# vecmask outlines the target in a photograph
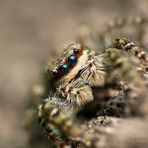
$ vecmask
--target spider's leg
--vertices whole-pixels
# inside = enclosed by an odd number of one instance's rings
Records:
[[[59,147],[61,147],[61,148],[67,145],[68,145],[69,138],[64,135],[64,132],[61,131],[55,123],[51,120],[48,118],[52,115],[51,114],[57,113],[58,115],[58,111],[55,105],[54,107],[51,103],[50,106],[48,102],[43,102],[38,108],[38,119],[40,123],[48,137],[53,143]]]
[[[74,147],[83,146],[87,147],[84,142],[82,138],[77,138],[79,137],[83,137],[82,131],[79,129],[74,119],[74,114],[79,111],[82,106],[86,103],[92,100],[93,100],[92,91],[89,85],[84,84],[79,81],[75,80],[75,81],[71,83],[67,86],[65,87],[65,91],[67,91],[66,96],[65,98],[58,94],[58,97],[53,96],[53,98],[50,98],[46,100],[39,106],[38,115],[39,121],[49,138],[50,139],[59,147],[63,147],[67,146]],[[69,90],[66,89],[69,88]]]

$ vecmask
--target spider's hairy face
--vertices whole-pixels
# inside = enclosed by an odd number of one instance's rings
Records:
[[[93,100],[92,87],[96,86],[100,86],[104,84],[104,82],[106,74],[104,65],[102,62],[102,56],[96,54],[94,51],[87,48],[82,45],[78,44],[71,44],[64,50],[62,55],[49,67],[50,76],[50,80],[56,85],[54,85],[56,89],[55,96],[56,94],[56,99],[60,100],[68,100],[66,101],[71,102],[72,106],[70,107],[72,107],[74,103],[80,109],[82,105]],[[67,102],[67,106],[69,106]]]
[[[52,79],[57,82],[70,82],[73,78],[77,77],[82,69],[84,69],[89,57],[90,51],[89,49],[79,44],[71,44],[66,48],[61,56],[53,63],[52,64],[49,69],[50,70]]]

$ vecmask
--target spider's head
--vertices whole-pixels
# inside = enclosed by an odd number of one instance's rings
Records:
[[[50,72],[51,76],[51,77],[54,81],[67,82],[76,77],[80,70],[84,67],[88,60],[88,56],[90,52],[90,50],[89,49],[85,47],[80,44],[70,44],[64,51],[60,57],[59,55],[59,58],[49,67],[48,71]]]

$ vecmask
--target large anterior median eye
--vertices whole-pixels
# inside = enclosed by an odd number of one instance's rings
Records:
[[[68,73],[69,69],[67,64],[62,64],[60,68],[60,70],[61,74],[65,74]]]
[[[77,56],[73,55],[71,55],[68,57],[68,61],[72,66],[76,65],[77,61]]]

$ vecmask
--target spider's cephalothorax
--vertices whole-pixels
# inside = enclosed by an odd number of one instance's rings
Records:
[[[63,130],[67,129],[67,122],[69,124],[68,120],[72,115],[80,110],[83,106],[85,104],[93,100],[92,87],[95,86],[100,86],[104,84],[106,73],[105,66],[103,63],[103,59],[102,55],[98,55],[93,51],[82,45],[78,44],[71,44],[66,48],[61,56],[50,66],[49,65],[48,71],[50,75],[50,81],[53,83],[55,92],[53,96],[51,96],[44,101],[42,105],[39,106],[39,110],[38,114],[39,120],[41,124],[44,128],[49,137],[53,141],[58,145],[69,144],[69,140],[64,140],[67,138],[62,139],[62,134],[57,131],[55,126],[62,124]]]
[[[103,85],[105,77],[105,68],[102,62],[102,57],[95,54],[95,52],[79,44],[71,44],[65,49],[63,53],[49,68],[49,69],[51,76],[51,80],[54,81],[54,84],[57,89],[56,93],[58,101],[62,100],[62,102],[72,103],[72,105],[79,107],[80,107],[84,104],[92,100],[93,100],[93,98],[91,88],[93,86],[98,86]]]

